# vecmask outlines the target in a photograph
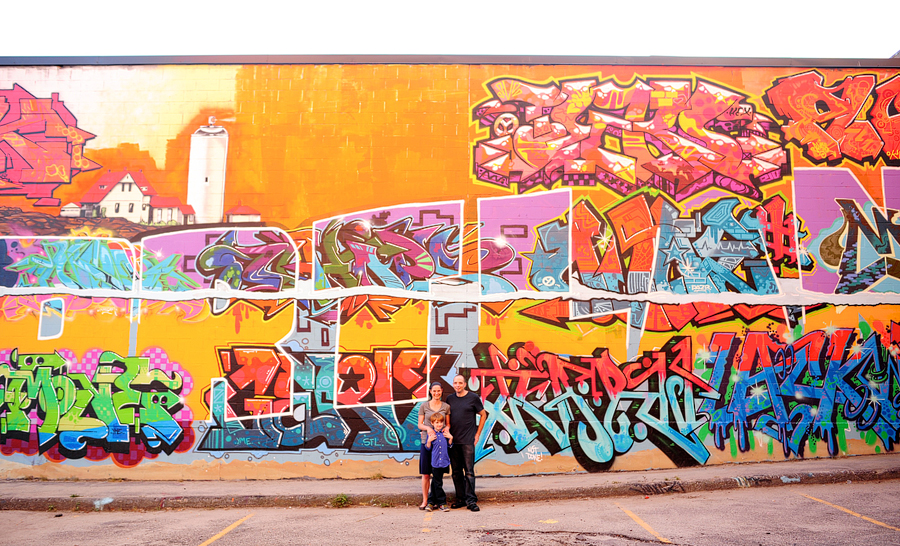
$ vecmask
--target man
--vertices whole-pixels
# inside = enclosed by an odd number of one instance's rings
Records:
[[[450,452],[451,472],[455,490],[455,499],[450,508],[461,508],[465,506],[471,511],[476,512],[480,510],[475,492],[475,476],[474,472],[475,456],[475,446],[478,442],[488,416],[479,396],[466,390],[466,379],[461,375],[456,375],[452,383],[455,393],[446,397],[445,402],[450,405],[450,431],[454,439]],[[476,425],[476,415],[479,418]]]

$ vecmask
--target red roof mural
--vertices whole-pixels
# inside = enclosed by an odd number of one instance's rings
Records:
[[[225,215],[259,215],[260,213],[254,209],[248,206],[241,205],[226,211]]]
[[[142,195],[153,196],[157,196],[156,192],[147,180],[143,173],[139,171],[119,171],[115,172],[108,172],[101,177],[88,191],[81,199],[81,203],[90,204],[100,203],[106,196],[125,176],[130,174],[135,183],[138,190]]]
[[[165,197],[156,195],[151,197],[150,202],[150,206],[157,208],[180,208],[182,205],[181,201],[175,197]]]

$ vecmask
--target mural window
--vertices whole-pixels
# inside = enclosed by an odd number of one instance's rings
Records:
[[[38,340],[44,340],[55,339],[62,336],[64,323],[64,300],[60,298],[55,298],[41,302],[41,312],[39,321],[38,336]]]
[[[118,203],[116,203],[114,209],[115,213],[118,213],[120,210],[120,204]]]
[[[134,211],[134,203],[129,203],[128,212],[131,213]]]

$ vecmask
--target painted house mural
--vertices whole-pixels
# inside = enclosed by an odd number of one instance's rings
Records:
[[[475,452],[480,475],[656,468],[894,452],[900,432],[900,60],[803,67],[794,62],[640,65],[584,57],[541,65],[499,65],[441,59],[431,63],[342,64],[323,58],[318,63],[46,66],[0,65],[0,475],[94,478],[141,476],[162,479],[406,476],[417,474],[417,411],[433,380],[449,386],[458,372],[482,399],[489,416]]]

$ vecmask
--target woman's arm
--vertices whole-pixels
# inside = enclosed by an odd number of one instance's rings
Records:
[[[434,437],[434,430],[429,426],[424,423],[425,413],[423,404],[420,408],[418,419],[418,429],[427,433],[428,438],[430,439]]]
[[[419,408],[418,419],[418,429],[422,431],[427,431],[431,429],[424,424],[424,404]]]

